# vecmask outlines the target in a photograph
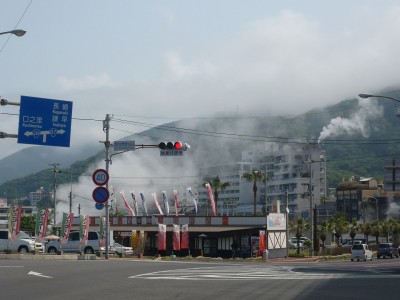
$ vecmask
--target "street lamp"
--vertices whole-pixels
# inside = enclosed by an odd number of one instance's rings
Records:
[[[21,37],[21,36],[25,35],[26,31],[20,29],[17,29],[13,30],[4,32],[0,32],[0,35],[9,34],[13,34],[17,36],[17,37]]]
[[[359,97],[364,99],[373,97],[378,98],[384,98],[392,100],[400,103],[400,100],[397,99],[392,97],[379,95],[363,94],[359,94]]]

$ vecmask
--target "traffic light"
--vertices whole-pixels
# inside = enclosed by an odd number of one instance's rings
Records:
[[[186,143],[183,143],[179,141],[175,141],[177,142],[163,142],[159,143],[159,148],[162,150],[181,150],[185,151],[191,147]]]

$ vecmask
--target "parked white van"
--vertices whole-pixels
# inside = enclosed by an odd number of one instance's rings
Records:
[[[366,244],[354,244],[351,249],[351,261],[355,260],[356,259],[359,261],[361,259],[365,261],[367,260],[371,260],[372,262],[372,250],[370,250],[368,245]]]
[[[26,253],[35,252],[35,241],[28,239],[23,238],[26,236],[30,237],[25,232],[21,232],[20,235],[15,238],[15,240],[9,240],[9,234],[8,230],[0,230],[0,251],[7,251],[22,253]],[[24,236],[22,237],[20,239],[20,236]]]
[[[88,240],[86,245],[80,245],[80,236],[79,231],[71,231],[68,240],[66,243],[61,244],[59,240],[52,241],[47,244],[45,250],[46,248],[46,253],[51,253],[55,254],[61,252],[67,252],[78,253],[82,252],[86,254],[92,254],[100,252],[100,245],[99,236],[97,232],[90,231],[88,235]]]

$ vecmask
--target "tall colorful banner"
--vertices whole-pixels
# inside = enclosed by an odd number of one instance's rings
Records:
[[[162,224],[158,224],[158,250],[166,250],[166,225]]]
[[[263,252],[266,248],[266,234],[265,230],[260,230],[259,233],[259,256],[262,256],[263,254]]]
[[[155,192],[151,194],[153,195],[152,196],[155,203],[157,210],[158,208],[159,214],[163,215],[163,212],[157,199],[157,196]]]
[[[100,217],[99,235],[101,236],[99,236],[100,242],[99,240],[100,247],[104,247],[106,244],[106,217]]]
[[[89,224],[90,219],[88,215],[84,215],[86,216],[80,216],[80,245],[84,246],[87,245],[89,230]]]
[[[192,198],[192,200],[194,204],[195,209],[194,210],[194,211],[196,215],[198,210],[197,207],[197,202],[195,197],[190,186],[189,188],[188,186],[187,190],[191,196]]]
[[[8,223],[9,239],[14,240],[15,240],[20,231],[21,218],[22,212],[22,206],[20,205],[18,206],[11,206],[8,217]]]
[[[46,210],[38,210],[36,218],[35,235],[36,236],[35,240],[36,242],[40,242],[46,235],[47,228],[48,222],[48,216],[49,212],[46,208]]]
[[[135,216],[135,214],[131,207],[130,206],[125,196],[124,191],[123,189],[121,192],[120,190],[120,193],[124,201],[125,206],[129,212],[130,214],[130,216]]]
[[[213,215],[214,216],[216,216],[216,210],[214,198],[213,192],[211,187],[209,183],[206,183],[205,186],[208,192],[209,197],[211,206],[212,207]]]
[[[142,201],[142,205],[145,215],[148,216],[147,206],[146,205],[146,201],[144,196],[144,192],[142,192],[144,191],[140,192],[141,199]]]
[[[162,201],[164,210],[166,213],[166,215],[169,215],[169,207],[168,198],[166,192],[167,191],[162,191]]]
[[[72,225],[74,217],[74,215],[73,213],[67,214],[69,213],[63,213],[62,225],[61,226],[60,242],[63,244],[67,242],[69,237],[70,232]]]
[[[188,224],[184,224],[186,225],[182,225],[182,230],[181,245],[181,249],[189,249],[189,233]]]
[[[138,246],[137,232],[136,230],[132,230],[131,241],[131,246],[133,249],[134,251]]]
[[[131,191],[131,195],[133,202],[133,208],[135,212],[136,215],[139,216],[139,212],[138,205],[134,191]]]
[[[180,225],[177,225],[173,224],[173,250],[178,251],[181,249],[180,244]]]
[[[178,192],[179,191],[175,190],[172,192],[174,193],[174,197],[175,211],[175,215],[178,216],[179,214],[179,207],[178,196]]]

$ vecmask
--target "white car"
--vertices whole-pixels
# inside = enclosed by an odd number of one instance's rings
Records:
[[[365,260],[371,260],[372,262],[372,250],[370,250],[368,245],[366,244],[354,244],[351,249],[351,261],[358,260],[358,261],[361,260],[367,261]]]
[[[61,252],[68,252],[77,253],[82,252],[86,254],[91,254],[98,253],[100,250],[98,233],[90,231],[88,235],[88,240],[86,245],[81,245],[80,240],[80,235],[79,231],[72,231],[69,236],[68,241],[65,243],[61,244],[59,240],[49,242],[46,246],[46,253],[50,253],[55,254]]]
[[[18,237],[23,233],[21,231],[19,236],[17,236],[15,240],[8,240],[9,234],[8,230],[0,230],[0,251],[6,251],[6,250],[14,252],[25,253],[35,252],[35,243],[25,232],[24,234],[29,237],[27,239],[22,238]]]
[[[36,242],[34,237],[29,236],[26,232],[22,231],[21,231],[18,236],[21,240],[29,241],[27,242],[33,241],[35,245],[35,250],[33,250],[37,253],[43,253],[44,249],[45,248],[44,243],[38,242]]]
[[[118,243],[115,243],[114,246],[115,252],[116,254],[127,255],[133,255],[133,248],[131,247],[124,246]]]

